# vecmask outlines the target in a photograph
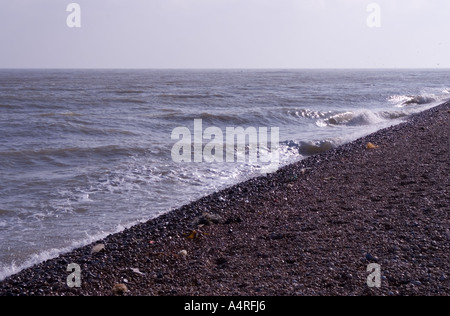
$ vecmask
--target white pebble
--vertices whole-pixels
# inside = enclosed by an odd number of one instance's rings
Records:
[[[105,245],[103,244],[98,244],[94,246],[91,251],[91,254],[98,253],[104,250],[105,250]]]

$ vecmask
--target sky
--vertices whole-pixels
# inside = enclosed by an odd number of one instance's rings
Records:
[[[450,68],[450,0],[200,0],[0,0],[0,68],[205,68],[280,68],[284,69],[313,68]],[[80,19],[70,17],[72,22],[79,21],[81,27],[69,27],[67,20],[72,13],[65,10],[70,3],[78,3],[80,8]],[[373,2],[377,5],[376,9],[369,10]]]

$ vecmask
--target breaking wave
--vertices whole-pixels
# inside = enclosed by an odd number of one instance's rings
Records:
[[[335,114],[331,113],[324,118],[317,120],[316,124],[321,127],[332,126],[359,126],[372,125],[380,123],[391,120],[397,120],[406,117],[410,114],[405,111],[384,111],[376,112],[368,110],[362,110],[360,111],[349,111],[337,113]]]
[[[443,89],[438,91],[425,92],[418,95],[393,95],[388,98],[388,101],[398,107],[414,106],[421,105],[426,105],[445,101],[449,99],[450,89]]]

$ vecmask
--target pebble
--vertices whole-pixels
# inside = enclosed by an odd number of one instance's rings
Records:
[[[279,240],[285,238],[285,235],[281,233],[277,232],[273,232],[269,235],[269,239],[274,240]]]
[[[182,258],[182,259],[186,259],[186,258],[188,254],[189,253],[185,250],[181,250],[178,254],[178,256]]]
[[[112,290],[113,295],[116,296],[121,296],[125,294],[128,290],[127,286],[124,284],[115,284]]]
[[[142,272],[137,268],[131,268],[131,272],[132,271],[137,274],[141,275],[145,275],[146,274]]]
[[[105,245],[103,244],[98,244],[94,246],[91,250],[91,254],[95,254],[100,252],[104,250],[105,250]]]
[[[369,253],[367,253],[365,257],[366,260],[371,262],[378,263],[378,258],[375,257]]]
[[[202,216],[198,217],[194,222],[193,224],[196,226],[201,225],[208,225],[217,224],[221,223],[223,219],[222,218],[221,216],[214,214],[207,213],[203,213]]]

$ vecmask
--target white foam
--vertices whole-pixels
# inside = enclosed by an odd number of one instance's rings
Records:
[[[429,88],[421,90],[419,94],[399,95],[394,95],[389,97],[388,101],[396,107],[419,107],[422,111],[424,107],[428,108],[438,104],[448,99],[448,94],[450,94],[450,89]]]
[[[316,125],[320,127],[337,126],[358,126],[375,125],[383,122],[391,118],[389,116],[385,116],[383,112],[376,112],[369,110],[358,110],[356,111],[350,111],[338,113],[331,116],[325,119],[321,119],[316,121]]]
[[[93,202],[92,198],[91,200],[90,198],[90,194],[84,193],[86,194],[82,194],[79,199],[79,202]]]
[[[119,224],[114,231],[109,233],[105,232],[100,233],[91,235],[87,234],[85,238],[81,240],[77,241],[72,241],[68,246],[60,248],[54,248],[45,250],[35,254],[30,255],[29,257],[19,264],[15,262],[8,264],[0,264],[0,281],[1,281],[10,276],[18,273],[23,270],[31,267],[35,265],[51,259],[57,258],[61,254],[67,253],[73,250],[90,244],[96,241],[103,239],[111,234],[119,233],[139,223],[141,223],[149,219],[143,219],[136,221],[132,222],[125,225]]]

